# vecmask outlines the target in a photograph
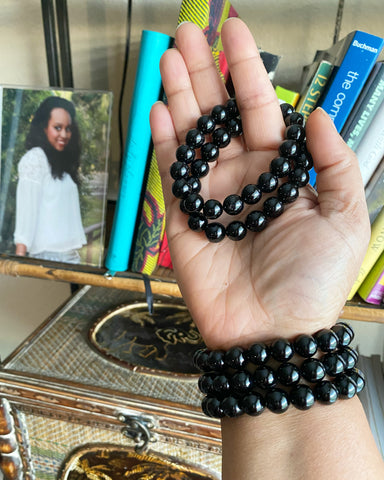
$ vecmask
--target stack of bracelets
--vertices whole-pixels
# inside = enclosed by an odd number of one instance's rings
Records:
[[[175,197],[180,199],[180,208],[188,217],[188,224],[191,229],[198,232],[204,232],[210,242],[220,242],[226,237],[235,241],[242,240],[248,231],[259,232],[266,227],[270,219],[277,217],[283,213],[285,204],[295,201],[299,194],[299,188],[309,184],[309,171],[313,165],[312,157],[307,150],[304,121],[304,117],[288,104],[282,104],[281,109],[286,126],[285,138],[278,150],[278,155],[271,161],[269,171],[261,174],[255,183],[245,185],[241,192],[228,195],[222,202],[212,198],[205,201],[200,194],[201,186],[200,179],[209,173],[209,163],[218,160],[219,150],[227,146],[232,138],[242,134],[242,124],[235,99],[229,99],[225,105],[215,105],[210,114],[202,115],[197,122],[197,127],[188,131],[184,144],[179,146],[176,151],[176,161],[171,165],[170,173],[174,181],[172,191]],[[231,222],[226,226],[216,221],[224,212],[232,217],[241,213],[246,205],[256,205],[262,198],[263,193],[270,194],[275,191],[277,195],[271,195],[265,200],[260,208],[249,212],[244,221],[236,220]],[[282,183],[278,180],[287,177],[287,181]]]
[[[291,342],[285,339],[279,339],[268,345],[261,343],[255,343],[248,348],[234,347],[227,351],[202,349],[197,351],[194,356],[194,365],[204,373],[198,380],[199,389],[205,396],[202,402],[202,409],[205,414],[213,418],[235,417],[245,414],[255,416],[261,414],[265,408],[276,413],[284,413],[290,404],[301,410],[306,410],[313,406],[316,401],[326,404],[333,404],[338,398],[345,399],[351,398],[365,387],[364,375],[356,366],[358,359],[357,352],[349,346],[354,336],[352,328],[347,324],[339,322],[330,329],[323,329],[312,335],[301,334]]]

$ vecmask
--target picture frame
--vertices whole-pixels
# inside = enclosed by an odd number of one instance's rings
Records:
[[[108,91],[50,88],[39,88],[0,86],[0,104],[1,108],[0,129],[0,253],[12,256],[22,256],[57,262],[101,267],[103,263],[108,181],[109,138],[113,95]]]

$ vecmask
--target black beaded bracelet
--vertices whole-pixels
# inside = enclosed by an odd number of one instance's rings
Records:
[[[276,413],[284,413],[291,404],[301,410],[309,409],[316,401],[326,404],[332,404],[339,398],[345,399],[351,398],[362,390],[365,385],[364,375],[356,366],[358,359],[358,353],[349,346],[354,336],[352,328],[344,322],[339,322],[330,329],[323,329],[312,335],[300,335],[291,342],[286,339],[278,339],[268,345],[261,343],[255,343],[248,348],[234,347],[227,351],[203,349],[197,351],[194,356],[194,365],[204,373],[198,380],[198,388],[205,396],[202,402],[202,410],[208,416],[217,418],[238,416],[243,414],[258,415],[266,408]],[[301,358],[300,362],[290,362],[295,356]]]
[[[241,192],[230,194],[221,202],[216,199],[204,200],[200,194],[201,186],[200,179],[209,173],[209,163],[218,159],[220,149],[226,147],[230,142],[232,137],[242,136],[242,124],[236,101],[232,98],[227,101],[225,105],[216,105],[209,114],[201,116],[197,122],[197,127],[188,131],[184,144],[179,146],[176,151],[176,161],[171,165],[170,173],[174,181],[172,188],[173,195],[180,199],[180,208],[188,217],[188,226],[196,232],[204,232],[210,242],[221,242],[226,236],[235,242],[243,239],[248,231],[257,232],[264,230],[270,220],[279,216],[283,213],[285,205],[295,201],[299,194],[299,188],[309,184],[309,171],[313,165],[312,158],[306,147],[304,117],[288,104],[281,104],[281,110],[286,126],[284,140],[278,150],[278,156],[272,159],[269,171],[261,174],[256,183],[245,185]],[[257,204],[262,198],[263,193],[270,193],[276,190],[278,194],[269,197],[264,201],[262,207],[247,214],[245,221],[234,220],[226,226],[216,221],[224,212],[231,216],[239,215],[245,207]],[[280,178],[289,177],[286,182],[280,184]]]

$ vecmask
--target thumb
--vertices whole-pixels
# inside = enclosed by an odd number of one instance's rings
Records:
[[[313,158],[315,170],[317,174],[316,183],[321,214],[326,217],[339,214],[344,214],[350,216],[349,220],[353,220],[366,222],[368,218],[363,184],[360,169],[356,155],[344,142],[327,113],[322,108],[317,108],[309,117],[306,126],[307,144]]]

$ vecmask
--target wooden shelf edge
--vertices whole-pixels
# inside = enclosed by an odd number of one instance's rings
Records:
[[[24,258],[20,259],[8,258],[0,258],[0,274],[45,279],[85,285],[89,285],[107,288],[145,292],[145,287],[144,278],[142,274],[131,272],[126,272],[118,273],[112,277],[106,276],[107,270],[100,268],[75,266],[76,270],[73,270],[74,266],[66,264],[44,264],[30,262]],[[351,301],[346,304],[340,314],[339,318],[353,320],[371,322],[384,323],[384,309],[357,301]],[[170,295],[176,297],[181,297],[181,292],[173,276],[173,272],[166,269],[159,269],[150,278],[152,293],[163,295]]]
[[[52,280],[85,285],[89,285],[108,288],[145,292],[144,275],[127,272],[110,277],[106,275],[107,271],[102,269],[95,268],[94,272],[88,271],[73,270],[68,268],[63,268],[60,263],[58,266],[35,264],[12,259],[0,259],[0,274],[10,275],[15,277],[19,276]],[[154,276],[150,277],[151,289],[154,294],[159,294],[170,295],[176,297],[182,297],[177,283],[169,277],[162,278]]]

